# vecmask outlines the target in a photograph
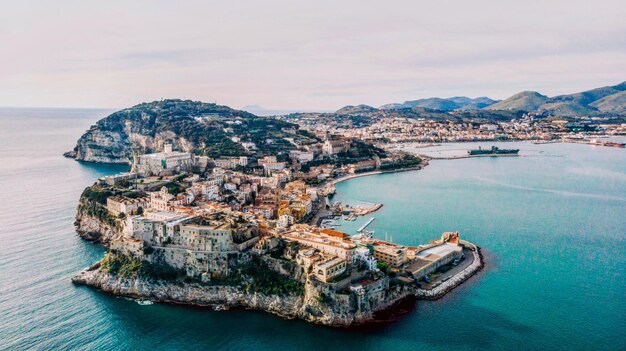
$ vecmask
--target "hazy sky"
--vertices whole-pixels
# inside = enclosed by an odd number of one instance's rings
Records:
[[[269,108],[335,109],[347,104],[365,103],[374,105],[435,96],[444,97],[459,95],[505,98],[521,90],[536,90],[549,95],[573,92],[626,81],[626,4],[623,0],[513,1],[501,0],[443,1],[295,1],[64,1],[2,1],[0,13],[0,106],[121,107],[163,98],[183,98],[214,102],[238,108],[253,103]]]

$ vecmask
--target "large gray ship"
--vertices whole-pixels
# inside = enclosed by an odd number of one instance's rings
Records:
[[[479,149],[468,150],[468,154],[471,156],[488,155],[516,155],[519,153],[519,149],[501,149],[495,146],[492,146],[491,149],[482,149],[479,145]]]

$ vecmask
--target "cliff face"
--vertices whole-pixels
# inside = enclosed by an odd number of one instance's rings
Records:
[[[92,127],[78,140],[75,149],[64,154],[67,157],[72,157],[77,160],[102,163],[111,163],[130,164],[132,160],[131,145],[129,135],[125,132],[100,129],[96,127]]]
[[[255,292],[250,293],[241,288],[234,286],[208,286],[195,283],[174,283],[167,281],[144,278],[125,278],[118,275],[112,275],[102,270],[98,263],[72,278],[74,283],[88,285],[112,294],[162,302],[208,306],[218,309],[225,309],[235,307],[262,310],[287,318],[297,318],[319,324],[334,326],[347,326],[364,323],[374,320],[376,312],[384,310],[403,298],[411,295],[412,291],[407,288],[400,288],[390,291],[381,301],[360,301],[353,295],[332,294],[321,284],[311,281],[306,282],[304,296],[292,295],[268,295]]]
[[[279,135],[283,129],[294,128],[293,124],[263,117],[259,117],[249,113],[214,104],[191,101],[175,100],[164,100],[139,105],[116,112],[99,121],[80,137],[74,149],[64,154],[77,160],[92,162],[131,164],[134,152],[139,154],[162,151],[165,142],[174,143],[174,149],[189,152],[193,151],[212,156],[246,155],[246,151],[241,144],[232,141],[234,137],[255,143],[260,152],[270,152],[264,143],[275,138],[281,140],[284,135]]]
[[[99,243],[106,247],[109,247],[110,240],[119,235],[119,228],[96,217],[88,214],[79,208],[76,215],[75,223],[76,230],[80,237],[93,242]]]

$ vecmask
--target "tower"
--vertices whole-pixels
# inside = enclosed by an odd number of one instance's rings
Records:
[[[164,144],[164,153],[172,153],[173,151],[172,143],[168,142]]]

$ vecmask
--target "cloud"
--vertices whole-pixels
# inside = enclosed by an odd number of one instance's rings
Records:
[[[0,105],[120,107],[164,97],[179,97],[214,100],[237,107],[255,103],[270,108],[335,109],[347,104],[365,103],[374,105],[434,96],[470,95],[504,98],[520,90],[538,90],[551,96],[621,82],[626,68],[626,8],[618,0],[580,1],[498,1],[478,0],[470,2],[438,1],[348,1],[336,2],[264,1],[219,2],[189,1],[179,3],[147,1],[108,1],[94,6],[78,1],[15,2],[4,6],[0,18]]]

